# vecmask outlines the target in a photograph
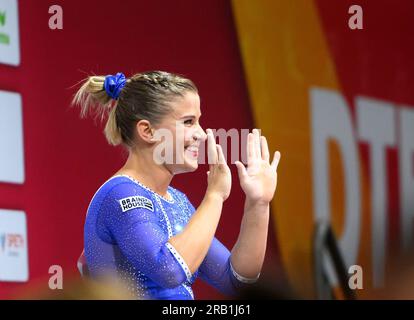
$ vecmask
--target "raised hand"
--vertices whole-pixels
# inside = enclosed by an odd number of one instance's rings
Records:
[[[235,164],[237,166],[240,183],[242,188],[245,193],[247,199],[253,202],[259,201],[265,203],[271,202],[275,192],[277,184],[277,169],[281,156],[279,151],[275,151],[272,163],[270,163],[268,146],[266,138],[260,135],[258,130],[254,128],[253,133],[249,133],[247,144],[247,169],[240,161],[236,161]]]

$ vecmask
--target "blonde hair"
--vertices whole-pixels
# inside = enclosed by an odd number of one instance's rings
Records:
[[[91,114],[102,121],[107,115],[107,120],[104,131],[105,136],[109,144],[116,146],[122,144],[128,147],[132,147],[135,142],[135,125],[140,120],[148,120],[151,124],[156,124],[166,115],[171,111],[170,103],[172,99],[178,96],[183,97],[187,91],[198,93],[196,86],[191,80],[179,75],[162,71],[151,71],[137,74],[127,79],[125,86],[123,87],[117,100],[113,100],[107,93],[104,88],[105,76],[91,76],[86,79],[75,95],[72,102],[72,106],[81,106],[80,117],[84,118]]]

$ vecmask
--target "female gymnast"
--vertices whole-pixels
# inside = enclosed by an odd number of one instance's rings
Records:
[[[125,164],[97,190],[88,207],[84,230],[84,254],[89,275],[95,279],[110,272],[115,273],[119,279],[132,280],[129,289],[138,299],[194,299],[192,285],[198,276],[224,294],[236,297],[240,289],[259,278],[265,254],[269,219],[269,203],[273,198],[277,183],[277,168],[281,154],[276,151],[270,164],[267,140],[255,129],[247,137],[247,168],[240,162],[236,162],[240,182],[245,195],[244,213],[238,238],[231,252],[214,236],[222,211],[223,203],[229,195],[231,187],[231,174],[220,145],[216,143],[211,128],[204,132],[199,123],[201,114],[198,90],[192,81],[176,74],[160,71],[138,73],[127,79],[122,73],[106,76],[91,76],[83,84],[74,97],[73,104],[81,106],[81,117],[91,114],[108,116],[104,132],[110,145],[124,145],[130,153]],[[208,186],[201,204],[195,209],[184,193],[170,186],[173,175],[197,170],[199,145],[207,140],[207,145],[209,168],[207,175]],[[156,131],[162,129],[171,132],[173,139],[173,161],[161,161],[156,149],[162,141],[156,138]]]

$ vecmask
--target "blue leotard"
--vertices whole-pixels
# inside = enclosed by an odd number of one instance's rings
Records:
[[[127,175],[119,175],[113,177],[104,183],[95,194],[88,208],[84,231],[84,249],[89,275],[96,278],[109,272],[121,278],[130,281],[129,289],[137,298],[146,299],[195,299],[191,287],[195,280],[199,276],[224,294],[234,296],[243,286],[256,280],[245,278],[235,272],[230,262],[230,252],[224,245],[214,238],[204,260],[196,272],[191,273],[185,261],[170,243],[168,239],[180,232],[188,222],[195,210],[185,194],[172,187],[168,187],[169,199],[161,196]]]

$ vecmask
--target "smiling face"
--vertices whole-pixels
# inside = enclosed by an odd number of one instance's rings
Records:
[[[172,151],[174,156],[173,159],[174,159],[173,163],[168,163],[164,164],[172,174],[177,174],[187,172],[192,172],[198,168],[198,152],[200,144],[206,139],[206,134],[200,125],[199,120],[201,116],[199,94],[189,91],[183,97],[179,97],[173,100],[170,104],[172,109],[171,113],[160,122],[157,127],[168,130],[172,133],[173,141]]]

